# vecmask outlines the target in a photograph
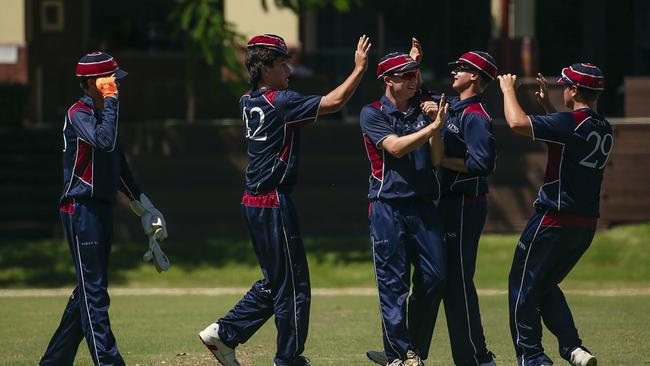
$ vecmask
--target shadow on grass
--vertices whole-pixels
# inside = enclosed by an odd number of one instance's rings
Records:
[[[43,240],[39,241],[22,241],[0,242],[0,287],[57,287],[75,283],[75,274],[70,252],[67,243],[62,240]],[[250,241],[242,239],[216,239],[190,242],[168,241],[161,245],[175,266],[189,272],[210,266],[219,267],[231,264],[236,264],[257,267],[257,261]],[[304,238],[305,246],[310,262],[334,265],[342,265],[367,262],[371,261],[371,251],[367,237]],[[146,249],[146,241],[140,242],[119,242],[113,244],[110,266],[111,283],[122,283],[126,280],[122,272],[138,268],[142,263],[142,255]]]

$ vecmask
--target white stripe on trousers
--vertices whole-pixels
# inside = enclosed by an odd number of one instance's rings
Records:
[[[465,305],[467,321],[468,335],[470,343],[474,351],[473,356],[475,360],[477,365],[479,365],[478,359],[476,357],[477,350],[472,338],[471,326],[470,322],[469,307],[467,296],[467,290],[466,286],[464,269],[463,252],[463,239],[464,217],[464,203],[465,199],[464,194],[461,199],[461,205],[460,228],[460,237],[459,248],[460,258],[461,272],[463,287],[463,292],[465,301]]]
[[[530,253],[535,240],[544,218],[548,210],[544,214],[540,219],[540,221],[529,246],[528,250],[522,271],[522,276],[517,298],[514,311],[514,317],[515,327],[517,331],[517,336],[516,343],[519,347],[519,340],[520,336],[518,324],[517,319],[517,311],[520,297],[523,286],[527,264]],[[522,366],[525,366],[525,359],[522,353]]]
[[[295,338],[295,344],[296,348],[295,352],[297,352],[299,347],[298,348],[299,337],[297,317],[297,306],[296,291],[292,260],[291,259],[291,255],[288,238],[282,216],[282,209],[278,206],[278,211],[285,239],[285,243],[287,252],[287,256],[289,260],[290,270],[292,285],[293,296],[294,308],[294,314]],[[280,203],[280,196],[276,189],[276,194],[278,198],[278,203]]]
[[[379,303],[380,317],[382,322],[382,326],[387,339],[392,349],[395,353],[401,357],[400,353],[397,351],[392,343],[388,334],[387,327],[386,327],[382,310],[381,300],[379,288],[379,281],[377,271],[376,260],[375,243],[374,238],[371,233],[372,248],[373,252],[373,264],[378,291],[377,291]]]
[[[89,308],[85,286],[85,281],[83,273],[83,262],[82,264],[80,249],[78,237],[79,236],[75,235],[76,244],[77,248],[79,264],[79,268],[81,279],[81,283],[82,289],[84,296],[84,300],[86,308],[86,311],[90,328],[97,364],[101,366],[101,363],[99,358],[98,353],[95,337],[94,329],[92,323],[91,314],[90,316]],[[72,227],[72,221],[71,224]]]

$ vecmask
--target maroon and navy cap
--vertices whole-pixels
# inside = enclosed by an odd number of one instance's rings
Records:
[[[588,63],[577,63],[562,69],[561,76],[558,81],[558,83],[571,85],[596,91],[600,91],[604,90],[605,84],[604,76],[601,70],[595,65]]]
[[[257,47],[261,47],[269,49],[279,53],[283,56],[290,57],[286,44],[283,38],[279,36],[271,34],[264,34],[255,36],[248,41],[247,46],[248,48]]]
[[[77,64],[76,69],[76,75],[79,77],[93,77],[114,74],[117,79],[125,77],[128,73],[120,68],[114,58],[108,54],[100,51],[89,53],[81,58]]]
[[[377,66],[377,74],[378,80],[388,75],[403,73],[410,71],[415,70],[419,68],[419,64],[408,55],[404,53],[394,52],[388,54],[381,58]]]
[[[458,60],[448,63],[449,67],[453,69],[454,68],[461,65],[465,65],[479,72],[483,75],[491,80],[495,80],[497,73],[497,67],[494,58],[486,52],[480,51],[470,51],[460,56]]]

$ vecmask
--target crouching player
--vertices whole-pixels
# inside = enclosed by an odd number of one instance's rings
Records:
[[[516,76],[508,74],[498,77],[504,97],[504,112],[508,124],[515,132],[546,143],[548,147],[548,159],[544,183],[534,204],[536,211],[526,226],[516,247],[509,278],[509,308],[511,333],[519,366],[553,365],[542,345],[542,318],[548,328],[558,339],[560,356],[575,366],[595,366],[597,360],[582,344],[564,294],[558,285],[572,269],[588,248],[594,236],[598,217],[600,192],[604,169],[613,147],[613,135],[610,123],[596,111],[598,98],[604,87],[604,78],[600,69],[592,64],[574,64],[562,70],[559,82],[564,85],[563,99],[570,112],[555,112],[548,99],[545,79],[539,75],[540,89],[536,96],[549,115],[526,115],[518,103],[515,94]]]
[[[249,41],[246,62],[252,89],[241,98],[239,107],[246,127],[245,139],[248,146],[249,165],[246,169],[246,183],[241,205],[243,213],[264,278],[256,282],[248,292],[230,312],[198,333],[200,338],[221,364],[227,366],[240,365],[235,356],[235,348],[249,339],[273,314],[277,330],[277,348],[274,360],[275,366],[304,366],[310,364],[303,354],[308,328],[311,296],[308,266],[298,222],[298,217],[289,193],[297,180],[298,157],[300,141],[300,128],[315,122],[318,116],[339,111],[353,94],[365,72],[370,44],[366,35],[359,38],[354,58],[355,66],[349,77],[339,86],[325,96],[304,96],[287,89],[290,73],[287,61],[290,57],[283,39],[275,35],[266,34],[254,37]]]
[[[443,97],[439,105],[432,101],[420,102],[420,97],[415,97],[419,86],[419,64],[407,54],[391,53],[382,58],[377,67],[377,78],[383,82],[385,92],[381,99],[364,107],[361,112],[360,120],[363,137],[371,167],[369,191],[370,206],[369,211],[370,231],[377,284],[386,364],[393,366],[420,366],[426,358],[441,299],[443,295],[446,272],[446,258],[441,222],[435,202],[439,197],[439,185],[434,167],[439,164],[442,153],[442,144],[439,132],[446,119],[447,107]],[[414,268],[413,291],[410,297],[412,264]],[[373,352],[369,352],[367,356],[376,361]]]
[[[124,361],[119,352],[110,325],[108,313],[110,299],[107,291],[108,283],[108,266],[111,250],[113,223],[113,211],[116,193],[119,189],[131,200],[130,207],[139,215],[146,234],[150,236],[150,244],[167,237],[166,225],[163,216],[140,190],[135,183],[117,139],[118,133],[118,112],[119,106],[117,80],[127,75],[110,55],[102,52],[95,52],[82,56],[75,70],[84,94],[67,112],[63,131],[63,190],[60,201],[60,214],[76,271],[77,284],[70,297],[62,318],[39,365],[72,366],[80,343],[85,337],[94,365],[125,365]]]

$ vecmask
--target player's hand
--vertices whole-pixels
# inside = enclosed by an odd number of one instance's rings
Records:
[[[548,92],[548,83],[544,76],[539,72],[536,78],[539,85],[539,90],[535,92],[536,99],[538,103],[545,107],[551,104],[550,103]]]
[[[516,79],[517,77],[516,75],[508,74],[503,74],[505,75],[501,75],[497,76],[502,92],[504,93],[515,90]]]
[[[412,37],[412,43],[409,55],[412,59],[419,63],[421,62],[423,56],[423,52],[422,47],[419,41],[414,37]]]
[[[356,51],[355,52],[355,69],[361,71],[365,71],[367,67],[369,51],[371,46],[370,39],[366,35],[362,35],[359,39]]]
[[[446,101],[446,97],[443,93],[440,100],[438,108],[435,119],[432,124],[434,131],[439,130],[445,124],[448,117],[448,111],[449,105]]]
[[[437,117],[437,113],[439,109],[438,103],[434,101],[425,101],[420,104],[420,107],[424,114],[428,116],[431,120],[433,120]]]
[[[118,95],[118,91],[115,77],[112,74],[111,76],[99,78],[96,79],[96,85],[97,89],[103,98],[110,97],[115,97]]]

